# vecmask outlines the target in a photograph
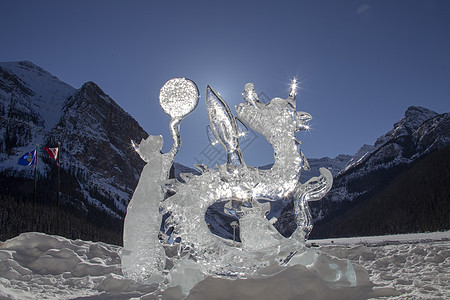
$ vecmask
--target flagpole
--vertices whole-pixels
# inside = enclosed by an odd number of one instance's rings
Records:
[[[60,201],[59,196],[60,198],[60,164],[61,146],[61,142],[58,142],[57,162],[57,169],[58,167],[57,174],[57,234],[61,234],[59,232],[60,214],[59,209]]]
[[[32,222],[32,230],[35,231],[36,231],[35,220],[35,214],[36,198],[37,180],[37,172],[38,154],[38,150],[39,144],[36,144],[35,162],[34,165],[34,184],[33,203]]]

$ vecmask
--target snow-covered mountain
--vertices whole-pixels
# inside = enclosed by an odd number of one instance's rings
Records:
[[[353,161],[358,153],[354,156],[343,154],[341,154],[333,158],[326,157],[322,158],[314,158],[308,159],[309,167],[310,165],[310,170],[306,171],[302,171],[300,180],[302,183],[306,182],[309,178],[320,175],[319,169],[322,167],[327,168],[331,172],[333,176],[335,176],[344,169],[347,165]]]
[[[373,146],[364,145],[349,163],[334,179],[333,188],[321,201],[311,204],[317,225],[311,236],[325,236],[337,228],[337,224],[345,228],[344,223],[350,224],[352,220],[360,219],[370,207],[372,213],[366,212],[372,216],[385,213],[385,219],[381,215],[379,223],[389,223],[384,230],[386,234],[391,231],[406,232],[413,230],[422,230],[428,226],[425,222],[417,223],[422,218],[415,214],[428,214],[437,207],[443,206],[435,217],[443,219],[440,229],[450,227],[448,216],[450,214],[448,202],[450,195],[450,191],[445,187],[450,180],[444,181],[449,177],[448,173],[450,137],[450,113],[439,114],[426,108],[413,106],[408,108],[403,118],[395,124],[393,129],[378,139]],[[411,224],[403,224],[399,216],[405,214],[404,220],[415,217],[415,220],[410,220]],[[405,189],[414,193],[408,200],[402,198],[406,193]],[[376,230],[378,224],[368,224],[367,231]],[[406,208],[406,206],[415,206],[411,203],[417,203],[421,205],[420,209]],[[355,227],[346,234],[355,234]],[[425,195],[428,199],[418,197],[419,193]],[[389,220],[388,214],[398,221]],[[376,200],[379,205],[369,204]],[[394,217],[393,212],[397,212],[398,216]],[[390,198],[390,203],[384,203]],[[366,219],[367,224],[371,220]]]
[[[52,129],[47,140],[52,144],[58,141],[64,141],[65,150],[64,162],[70,166],[75,166],[87,180],[80,181],[80,189],[90,202],[119,217],[123,217],[136,185],[144,163],[130,145],[130,139],[138,141],[147,136],[145,132],[134,119],[121,108],[93,82],[88,82],[68,98],[63,109],[63,115],[57,125]],[[110,202],[100,201],[99,196],[113,201]]]
[[[426,108],[412,106],[407,109],[404,116],[399,122],[395,123],[393,129],[378,139],[373,146],[364,145],[355,155],[355,159],[351,159],[348,164],[336,178],[333,188],[328,197],[333,201],[351,201],[363,193],[368,193],[370,189],[363,191],[354,191],[349,187],[351,181],[362,178],[368,174],[382,169],[387,170],[401,165],[408,166],[416,160],[428,154],[434,150],[438,150],[450,145],[450,113],[438,114]]]
[[[31,178],[32,169],[17,165],[18,157],[29,151],[34,150],[39,143],[38,176],[38,201],[46,205],[52,201],[46,198],[57,198],[53,183],[50,187],[43,182],[54,180],[56,165],[41,147],[55,147],[61,141],[61,201],[63,206],[68,205],[77,209],[81,212],[97,215],[109,215],[116,219],[121,229],[121,223],[143,167],[144,163],[130,145],[130,140],[140,141],[148,135],[133,118],[120,107],[93,82],[87,82],[80,89],[76,89],[61,81],[46,71],[29,61],[0,63],[0,171],[4,182],[12,182],[11,178]],[[30,194],[19,190],[13,186],[2,186],[2,195],[12,194],[15,198],[30,198]]]
[[[308,170],[302,170],[300,178],[300,182],[304,183],[309,179],[315,176],[319,176],[320,174],[319,169],[322,167],[327,168],[331,172],[333,176],[335,176],[350,164],[357,159],[357,156],[361,154],[359,152],[352,156],[344,154],[340,154],[334,158],[325,157],[321,158],[307,158],[310,169]],[[274,165],[272,164],[262,166],[257,168],[264,170],[270,169]]]
[[[28,149],[31,145],[31,151],[34,147],[34,143],[43,143],[46,135],[59,121],[63,113],[62,109],[67,98],[76,91],[74,88],[62,82],[52,75],[41,68],[29,62],[22,62],[14,63],[0,63],[0,107],[1,121],[0,136],[2,136],[0,143],[2,168],[6,167],[13,167],[17,163],[10,163],[9,155],[18,151]]]

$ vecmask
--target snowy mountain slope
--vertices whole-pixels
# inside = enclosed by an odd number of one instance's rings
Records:
[[[333,173],[334,177],[340,173],[347,170],[354,165],[359,164],[362,160],[366,158],[366,156],[370,154],[371,152],[375,150],[375,146],[364,144],[350,159],[344,167],[340,169],[340,170],[337,174]]]
[[[443,150],[450,145],[450,113],[438,114],[422,107],[409,107],[404,116],[399,122],[395,123],[393,129],[378,139],[371,150],[360,159],[349,165],[335,177],[332,190],[319,202],[311,203],[316,222],[316,234],[318,230],[317,227],[323,226],[322,233],[327,231],[325,223],[330,221],[330,218],[339,219],[338,215],[360,203],[373,199],[399,176],[407,171],[411,166],[435,152]],[[439,185],[439,180],[427,185],[423,185],[423,189],[438,189],[445,193],[445,185]],[[446,155],[440,160],[447,161]],[[392,190],[400,187],[390,186]],[[434,174],[428,173],[429,179]],[[429,161],[438,164],[434,159]],[[409,176],[416,176],[410,172]],[[420,182],[415,183],[422,186]],[[357,215],[356,211],[352,214]],[[421,170],[425,170],[422,166]],[[445,197],[449,197],[448,193]]]
[[[407,166],[417,159],[436,149],[440,149],[450,145],[450,114],[446,113],[440,115],[427,109],[419,107],[410,107],[405,113],[405,117],[394,125],[394,129],[377,139],[372,149],[369,149],[364,156],[352,164],[350,164],[337,176],[332,190],[329,194],[333,201],[351,201],[361,194],[369,191],[352,191],[349,187],[351,181],[360,180],[366,175],[381,169],[388,169],[403,165]]]
[[[449,127],[448,123],[449,113],[439,114],[428,109],[421,107],[412,106],[407,109],[404,117],[398,122],[394,124],[394,128],[384,135],[378,138],[373,146],[364,145],[358,152],[365,152],[366,154],[356,161],[348,165],[344,170],[347,171],[364,165],[364,171],[367,172],[374,168],[387,168],[396,165],[403,164],[407,164],[437,148],[442,148],[449,145]]]
[[[2,68],[2,78],[10,76],[13,78],[16,77],[22,84],[12,84],[12,82],[3,81],[3,84],[8,85],[10,89],[26,89],[32,93],[32,98],[13,99],[18,101],[12,105],[18,105],[19,100],[24,100],[27,102],[20,101],[24,107],[29,107],[34,111],[39,113],[40,118],[38,122],[42,122],[47,130],[51,129],[59,121],[62,112],[62,108],[67,97],[75,92],[74,88],[67,84],[62,82],[56,77],[39,67],[30,62],[23,61],[21,62],[12,62],[0,63],[0,68]],[[2,88],[2,93],[6,90]],[[9,95],[14,96],[14,94]]]
[[[412,106],[407,109],[404,116],[401,120],[394,124],[393,129],[384,135],[379,137],[375,143],[375,148],[379,148],[388,142],[393,139],[397,139],[401,137],[409,136],[414,134],[424,122],[438,115],[437,113],[426,108],[416,106]]]
[[[310,167],[309,171],[302,170],[300,181],[305,183],[309,178],[320,175],[319,169],[322,167],[327,168],[331,172],[333,176],[335,176],[348,165],[351,161],[355,159],[355,156],[346,155],[344,154],[340,154],[334,158],[330,158],[326,157],[317,159],[318,158],[312,158],[308,160]]]
[[[310,170],[301,170],[300,182],[305,182],[311,178],[320,174],[319,169],[322,167],[327,168],[331,172],[334,177],[352,162],[354,161],[359,154],[359,152],[353,156],[344,154],[339,155],[334,158],[325,157],[321,158],[308,158],[308,163],[310,167]],[[270,169],[274,165],[272,164],[261,166],[257,168],[264,170]]]
[[[80,182],[80,189],[92,203],[110,212],[123,216],[126,211],[126,207],[132,195],[144,163],[129,144],[131,139],[139,141],[147,135],[133,118],[122,109],[94,83],[88,81],[78,91],[68,98],[63,109],[63,116],[48,136],[47,142],[54,145],[56,141],[64,141],[65,154],[63,163],[68,166],[73,166],[82,172],[86,180]],[[114,201],[113,205],[100,201],[96,199],[99,195]]]
[[[67,97],[76,91],[74,88],[60,81],[55,77],[39,67],[29,62],[18,62],[14,63],[0,63],[0,124],[1,122],[0,135],[2,138],[0,141],[0,161],[3,167],[14,167],[17,162],[8,155],[15,154],[33,149],[36,143],[42,143],[44,140],[44,136],[59,120],[62,115],[62,108]]]
[[[358,272],[357,286],[350,288],[330,288],[316,275],[304,268],[288,269],[274,276],[263,279],[232,280],[207,278],[192,289],[187,299],[319,299],[392,299],[444,299],[450,297],[449,283],[450,273],[450,231],[425,234],[367,237],[348,239],[318,240],[308,242],[308,246],[333,256],[349,260]],[[160,299],[154,292],[156,286],[140,284],[122,276],[120,256],[121,248],[117,246],[80,240],[70,240],[62,237],[35,233],[26,233],[0,244],[0,299],[9,299]],[[176,289],[169,289],[162,295],[162,299],[182,299]]]
[[[130,145],[130,140],[140,141],[148,135],[133,118],[120,107],[93,82],[86,83],[78,90],[64,83],[46,71],[30,62],[18,62],[0,63],[0,172],[2,182],[11,182],[9,186],[3,184],[0,195],[11,196],[31,202],[32,196],[30,189],[21,188],[33,175],[32,169],[17,165],[18,156],[35,149],[39,143],[37,200],[40,205],[54,205],[56,194],[54,182],[56,178],[56,161],[49,159],[42,146],[57,147],[57,142],[61,142],[61,205],[65,206],[69,205],[83,214],[90,213],[99,217],[109,215],[122,227],[122,219],[132,195],[144,163]],[[13,186],[12,182],[17,182],[18,178],[23,178],[23,183]]]

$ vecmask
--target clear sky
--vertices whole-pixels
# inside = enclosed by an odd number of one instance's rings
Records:
[[[373,144],[377,137],[392,129],[393,123],[402,118],[406,109],[412,105],[424,106],[439,113],[450,112],[450,1],[389,1],[117,1],[111,0],[23,1],[0,0],[0,61],[30,60],[77,89],[86,81],[93,81],[138,121],[149,134],[163,134],[165,141],[164,151],[168,151],[172,143],[168,127],[169,118],[159,106],[158,93],[164,82],[173,77],[188,77],[197,83],[202,97],[197,110],[186,118],[181,125],[182,145],[176,161],[192,166],[198,159],[208,164],[204,151],[208,144],[205,128],[208,122],[205,105],[206,83],[210,85],[222,95],[234,113],[234,106],[243,100],[241,94],[245,83],[253,82],[257,91],[271,97],[288,97],[290,79],[295,76],[301,84],[296,109],[312,113],[311,130],[297,135],[303,142],[302,150],[308,158],[333,157],[339,154],[354,154],[362,144]],[[273,162],[273,150],[261,135],[247,141],[244,159],[250,165],[257,166]]]

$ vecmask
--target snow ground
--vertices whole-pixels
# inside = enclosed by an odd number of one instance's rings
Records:
[[[329,287],[314,273],[302,266],[291,267],[276,275],[267,278],[230,280],[215,278],[207,278],[194,287],[187,299],[358,299],[450,299],[450,231],[434,233],[318,240],[307,241],[310,247],[339,258],[348,258],[352,263],[358,275],[358,287],[337,288]],[[121,247],[103,243],[69,239],[38,233],[25,233],[0,244],[0,299],[182,299],[177,289],[168,290],[159,298],[152,294],[156,287],[138,283],[122,277],[120,255]]]

